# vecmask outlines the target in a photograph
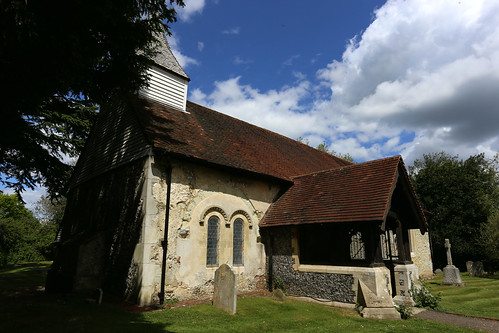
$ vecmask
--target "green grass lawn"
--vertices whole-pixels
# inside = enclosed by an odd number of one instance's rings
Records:
[[[446,286],[442,286],[442,276],[431,280],[425,281],[425,286],[435,295],[441,294],[441,299],[438,310],[443,311],[462,314],[472,316],[478,316],[499,319],[499,274],[483,278],[471,277],[466,273],[461,273],[462,279],[465,284],[465,287]]]
[[[339,332],[431,332],[439,331],[454,332],[471,332],[471,330],[414,318],[407,320],[377,320],[361,318],[355,311],[328,307],[289,299],[283,303],[275,301],[267,297],[244,297],[238,299],[237,314],[231,315],[214,308],[209,304],[204,304],[182,308],[136,313],[130,311],[104,294],[104,304],[87,304],[83,298],[72,295],[52,295],[35,290],[46,271],[47,263],[40,265],[25,265],[12,269],[0,271],[0,332],[145,332],[149,333],[164,332]],[[40,280],[39,272],[43,272]]]

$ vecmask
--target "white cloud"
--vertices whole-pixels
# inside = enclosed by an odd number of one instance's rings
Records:
[[[197,14],[201,14],[205,6],[205,0],[187,0],[189,1],[185,1],[185,7],[181,8],[182,7],[176,7],[177,12],[180,19],[180,20],[184,21],[189,22],[193,16]]]
[[[234,64],[239,65],[244,65],[249,64],[254,62],[251,59],[247,58],[242,58],[239,56],[235,56],[233,62]]]
[[[240,27],[232,27],[234,28],[230,28],[222,31],[222,34],[233,35],[238,35],[240,32]]]
[[[328,66],[317,71],[317,83],[305,81],[305,77],[296,72],[297,82],[277,90],[261,91],[240,83],[240,78],[217,82],[211,94],[195,90],[190,96],[204,104],[236,117],[294,138],[301,136],[309,139],[313,146],[325,139],[331,142],[331,147],[338,152],[349,153],[359,160],[370,159],[401,153],[409,164],[424,153],[444,150],[464,157],[482,152],[492,154],[499,150],[499,2],[491,0],[458,1],[440,0],[388,0],[375,14],[375,21],[359,36],[355,36],[347,46],[341,60],[332,60]],[[298,56],[292,56],[284,63],[291,65]],[[313,105],[307,103],[312,97]]]
[[[283,66],[292,66],[295,60],[300,58],[300,55],[293,55],[287,59],[283,62]]]
[[[203,51],[204,47],[205,46],[203,42],[198,42],[197,45],[198,49],[200,52]]]
[[[199,65],[199,62],[195,59],[188,56],[187,56],[181,52],[179,45],[178,39],[173,36],[169,36],[168,38],[168,42],[171,50],[181,67],[185,69],[187,67],[191,65]],[[198,46],[199,48],[199,43]]]
[[[46,190],[46,189],[42,187],[38,187],[33,190],[29,189],[27,189],[21,193],[23,199],[25,203],[25,207],[33,211],[36,205],[36,202],[40,200],[42,195],[47,195]],[[4,193],[5,194],[12,194],[16,193],[12,189],[8,188],[3,188],[5,189],[1,189]]]
[[[302,82],[296,86],[283,88],[279,91],[275,90],[270,90],[262,93],[248,85],[244,85],[240,83],[241,77],[237,77],[225,81],[215,82],[215,89],[209,94],[205,94],[196,88],[191,94],[189,98],[195,102],[225,113],[237,118],[248,122],[283,134],[292,138],[296,138],[302,135],[305,128],[313,129],[323,134],[328,132],[325,127],[320,132],[319,129],[323,126],[320,121],[320,116],[312,112],[305,112],[300,105],[300,101],[310,93],[310,86],[309,82]]]

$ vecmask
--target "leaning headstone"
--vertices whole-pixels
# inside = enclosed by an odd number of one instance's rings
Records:
[[[442,284],[445,285],[449,285],[462,286],[464,285],[458,268],[453,265],[452,261],[451,250],[450,251],[451,247],[449,240],[450,239],[445,239],[445,246],[447,254],[447,261],[448,263],[446,267],[444,267],[443,272],[443,280]]]
[[[483,277],[484,275],[484,270],[483,263],[481,261],[473,262],[473,263],[472,267],[471,265],[470,276],[477,277]]]
[[[470,275],[471,273],[471,268],[473,264],[473,261],[467,261],[466,264],[467,271]]]
[[[285,298],[284,292],[280,289],[274,289],[272,293],[272,299],[279,301],[284,302],[286,297]]]
[[[237,292],[237,286],[236,275],[232,271],[228,265],[224,264],[215,271],[214,292],[213,305],[218,308],[228,312],[232,314],[236,314]]]

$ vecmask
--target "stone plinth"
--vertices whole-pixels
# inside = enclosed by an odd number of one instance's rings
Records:
[[[377,293],[374,292],[369,288],[360,280],[359,281],[358,293],[357,300],[361,307],[360,312],[361,316],[366,318],[387,319],[401,319],[399,312],[395,308],[391,297],[386,291],[382,290]]]
[[[415,304],[410,294],[410,291],[413,283],[419,283],[418,278],[418,270],[417,266],[413,264],[404,265],[399,264],[395,266],[394,271],[396,290],[396,295],[393,300],[397,304],[399,305],[414,306]]]
[[[445,245],[448,265],[443,269],[443,280],[442,284],[447,285],[464,286],[462,279],[460,275],[459,269],[453,265],[452,261],[451,250],[451,245],[449,241],[449,239],[445,239]]]
[[[237,294],[237,286],[236,275],[232,271],[228,265],[224,264],[215,271],[214,290],[213,305],[216,307],[228,312],[232,314],[236,314]]]

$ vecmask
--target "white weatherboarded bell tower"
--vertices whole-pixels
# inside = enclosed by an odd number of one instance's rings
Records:
[[[148,86],[139,91],[139,95],[143,96],[171,107],[184,111],[186,111],[187,90],[189,78],[173,55],[166,38],[165,34],[160,34],[158,38],[160,45],[157,55],[152,59],[154,63],[147,71],[149,78]]]

